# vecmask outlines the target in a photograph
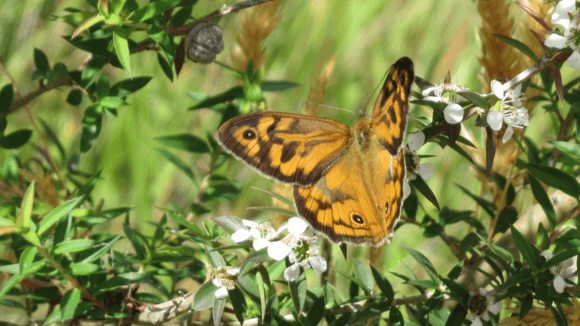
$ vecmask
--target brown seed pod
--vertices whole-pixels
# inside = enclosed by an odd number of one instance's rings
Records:
[[[200,23],[192,28],[188,33],[185,39],[185,48],[187,57],[191,60],[199,63],[208,64],[215,60],[217,54],[221,52],[224,47],[223,43],[222,30],[219,25],[212,23]]]

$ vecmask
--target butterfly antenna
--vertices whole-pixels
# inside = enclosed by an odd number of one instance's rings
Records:
[[[367,109],[372,98],[373,99],[375,97],[374,95],[377,91],[379,87],[383,84],[387,77],[392,67],[391,68],[387,70],[381,79],[379,84],[376,86],[371,95],[368,99],[361,114],[362,116],[365,112],[366,114],[366,109]]]
[[[309,105],[307,104],[313,105],[317,105],[323,107],[339,110],[353,114],[353,112],[349,110],[343,108],[331,106],[321,104],[312,102],[302,102],[304,103],[300,104],[299,109],[300,109],[305,105]]]

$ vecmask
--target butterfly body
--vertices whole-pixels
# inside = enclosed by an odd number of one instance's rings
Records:
[[[362,245],[367,244],[378,246],[390,240],[401,210],[403,199],[403,183],[405,176],[404,154],[401,150],[405,132],[410,90],[414,76],[412,61],[402,57],[392,68],[374,106],[372,117],[360,116],[351,128],[335,120],[288,113],[264,112],[251,113],[229,120],[218,130],[218,140],[225,149],[239,159],[244,161],[266,176],[282,182],[294,185],[293,196],[297,212],[315,228],[334,242],[340,243],[347,242]]]

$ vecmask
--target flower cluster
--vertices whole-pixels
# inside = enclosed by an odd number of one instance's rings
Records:
[[[493,131],[500,131],[504,121],[508,126],[503,137],[503,143],[507,142],[513,135],[513,128],[522,128],[529,125],[529,115],[527,110],[523,105],[522,101],[523,99],[520,84],[512,90],[507,89],[498,81],[494,79],[491,83],[492,93],[502,101],[492,108],[487,116],[487,122]]]
[[[483,326],[482,320],[487,321],[489,320],[489,313],[496,315],[500,312],[502,306],[501,302],[492,303],[494,299],[490,292],[483,288],[481,288],[469,299],[469,319],[472,320],[471,326]]]
[[[576,271],[577,261],[577,255],[555,266],[549,267],[551,273],[555,275],[553,282],[554,289],[559,293],[563,293],[564,289],[566,285],[566,279],[573,278]],[[546,260],[550,260],[554,255],[550,253],[545,252],[541,254]]]
[[[229,293],[228,290],[233,290],[235,287],[235,282],[239,274],[240,270],[241,269],[233,267],[227,266],[217,268],[216,272],[216,276],[212,280],[213,284],[219,288],[215,293],[216,298],[221,299],[227,297]]]
[[[577,12],[573,17],[572,14],[576,9],[576,0],[563,0],[558,3],[555,12],[551,18],[551,23],[554,24],[560,25],[564,28],[563,35],[555,33],[550,34],[544,44],[548,47],[552,48],[563,49],[567,44],[573,51],[573,52],[567,61],[568,66],[572,68],[580,68],[580,44],[578,44],[578,34],[580,34],[580,12]]]
[[[267,247],[267,252],[270,258],[279,261],[287,257],[292,265],[284,270],[284,276],[287,281],[292,282],[300,275],[300,267],[305,268],[311,268],[319,275],[325,271],[327,267],[327,262],[323,257],[317,256],[319,252],[318,246],[312,244],[318,239],[315,237],[311,237],[304,234],[308,227],[308,224],[298,217],[291,217],[288,222],[280,227],[276,232],[268,222],[259,224],[252,221],[244,220],[241,222],[250,229],[240,229],[233,233],[231,238],[234,242],[239,243],[247,241],[252,241],[254,250],[258,251]],[[283,240],[271,242],[285,229],[289,233]]]
[[[426,89],[422,91],[423,100],[438,103],[440,102],[448,104],[444,110],[444,119],[450,124],[456,124],[463,121],[464,111],[462,107],[456,102],[464,98],[457,94],[459,92],[463,92],[469,89],[453,83],[442,83],[440,84]]]

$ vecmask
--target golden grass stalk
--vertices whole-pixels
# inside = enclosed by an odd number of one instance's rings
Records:
[[[240,31],[236,37],[237,41],[230,55],[233,67],[238,70],[245,71],[249,62],[252,61],[254,65],[254,72],[264,66],[267,58],[262,43],[278,25],[280,21],[280,17],[279,8],[282,1],[276,0],[254,7],[251,14],[247,14],[247,10],[241,13],[241,26]]]
[[[503,326],[542,326],[554,326],[558,325],[551,311],[543,308],[533,308],[521,321],[518,316],[516,316],[507,318],[501,321],[498,325]],[[580,302],[576,299],[572,300],[573,306],[563,305],[563,309],[570,326],[580,326]]]

